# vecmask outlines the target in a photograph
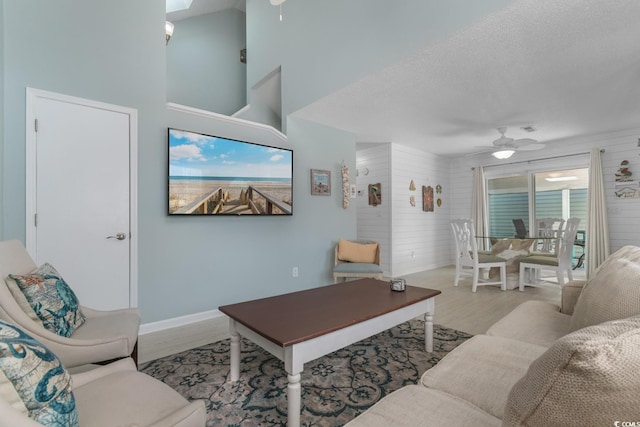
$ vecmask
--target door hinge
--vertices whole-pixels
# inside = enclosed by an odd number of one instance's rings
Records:
[[[34,129],[37,134],[38,131],[38,121],[37,117],[34,121]]]

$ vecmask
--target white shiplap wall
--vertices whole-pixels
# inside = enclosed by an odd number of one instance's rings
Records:
[[[382,267],[386,276],[399,276],[450,264],[449,250],[450,234],[449,228],[451,187],[448,159],[398,144],[388,143],[357,151],[356,162],[358,170],[369,169],[367,177],[362,174],[357,178],[358,191],[362,194],[357,201],[357,238],[375,240],[381,243],[382,257]],[[435,187],[439,183],[443,189],[443,194],[434,194],[434,199],[441,198],[443,202],[441,207],[434,206],[434,212],[423,212],[422,207],[422,185]],[[382,204],[376,207],[368,205],[368,185],[378,182],[382,183]],[[415,196],[416,206],[412,207],[409,201],[411,195]],[[416,191],[409,190],[411,180],[415,183]]]
[[[392,250],[391,270],[394,276],[398,276],[431,269],[450,264],[449,247],[451,241],[450,218],[451,184],[450,186],[449,159],[398,144],[391,144],[392,179]],[[422,186],[431,186],[434,190],[434,212],[423,212]],[[416,206],[412,207],[409,200],[411,195],[415,196]],[[412,179],[417,189],[411,192],[409,188]],[[436,185],[442,186],[442,194],[436,194]],[[439,208],[436,202],[439,197],[443,202]]]
[[[547,165],[553,169],[560,169],[565,166],[574,167],[581,157],[585,161],[586,156],[575,156],[546,161],[534,161],[538,159],[588,152],[594,147],[606,149],[602,156],[604,183],[607,193],[607,206],[611,248],[612,252],[627,244],[640,246],[640,199],[617,199],[614,194],[614,178],[622,160],[628,160],[630,170],[633,174],[632,178],[640,179],[640,148],[638,144],[640,129],[633,129],[624,131],[612,132],[596,136],[571,138],[548,143],[544,150],[528,152],[518,152],[511,158],[506,161],[499,162],[487,154],[470,157],[460,157],[451,161],[452,198],[451,203],[451,218],[471,216],[471,202],[473,177],[471,167],[493,165],[485,169],[487,174],[496,175],[501,173],[507,176],[514,171],[521,173],[536,170],[541,170]],[[513,162],[524,162],[515,165],[493,166]]]
[[[377,144],[369,148],[358,150],[356,156],[356,167],[360,172],[356,179],[358,194],[356,203],[357,209],[357,238],[377,241],[380,245],[381,253],[381,266],[386,277],[391,275],[391,207],[392,203],[391,194],[391,165],[390,144]],[[382,196],[380,205],[374,206],[368,204],[368,185],[380,183]],[[368,168],[368,174],[364,175],[362,171]]]

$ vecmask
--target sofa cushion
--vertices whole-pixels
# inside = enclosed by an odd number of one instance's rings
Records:
[[[494,337],[483,335],[477,335],[457,347],[449,353],[432,368],[426,371],[422,377],[421,382],[426,387],[439,390],[467,401],[486,412],[498,418],[502,418],[509,391],[514,384],[525,374],[528,367],[533,361],[546,351],[546,347],[536,345],[501,337]]]
[[[468,402],[440,391],[415,385],[408,385],[386,396],[366,411],[350,422],[344,427],[385,427],[396,425],[437,427],[468,426],[482,427],[501,426],[501,421],[476,407]]]
[[[46,263],[27,275],[16,275],[10,274],[9,277],[15,281],[29,302],[34,311],[42,321],[45,328],[62,336],[69,337],[75,329],[82,325],[86,319],[75,294],[54,267]]]
[[[146,374],[137,371],[132,359],[125,359],[94,369],[94,370],[74,375],[74,388],[80,421],[94,427],[133,426],[204,426],[204,402],[200,400],[198,404],[191,403],[168,385]]]
[[[612,321],[582,329],[569,334],[555,342],[544,354],[531,364],[527,373],[511,390],[503,419],[505,425],[582,426],[597,426],[614,425],[614,421],[638,421],[640,417],[640,407],[638,403],[640,390],[640,316]]]
[[[640,314],[640,247],[626,246],[612,254],[597,270],[593,276],[588,280],[577,301],[571,321],[570,330],[574,331],[584,327],[598,324],[606,321],[624,318]]]
[[[76,409],[74,396],[71,390],[71,377],[62,365],[59,359],[44,346],[15,326],[0,320],[0,369],[12,384],[27,410],[30,418],[44,425],[61,426],[78,426],[78,414]]]
[[[342,261],[361,263],[376,263],[376,254],[378,246],[378,243],[362,244],[353,242],[339,238],[338,249],[338,259]]]
[[[486,334],[493,336],[500,336],[543,346],[548,347],[556,340],[570,332],[570,326],[571,316],[561,313],[559,306],[547,302],[530,300],[521,304],[508,314],[494,324],[487,330]]]

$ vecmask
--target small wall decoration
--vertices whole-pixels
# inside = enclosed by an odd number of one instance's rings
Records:
[[[343,201],[343,208],[346,209],[349,207],[350,200],[349,175],[349,170],[347,166],[343,163],[341,168],[342,178]]]
[[[437,186],[436,184],[436,192],[437,194],[441,194],[442,192],[442,187],[439,183]]]
[[[429,186],[422,186],[423,198],[423,211],[428,212],[433,212],[434,210],[434,192],[433,187]]]
[[[368,200],[369,205],[376,206],[380,204],[381,202],[381,183],[376,183],[378,184],[369,184],[368,188],[368,192],[369,202]]]
[[[331,193],[331,172],[326,170],[311,169],[311,194],[316,195],[329,196]]]
[[[442,203],[442,199],[440,198],[438,198],[436,202],[437,206],[440,207],[441,207]]]
[[[416,188],[415,184],[413,180],[412,179],[409,186],[409,190],[411,191],[415,191],[416,189]]]
[[[417,206],[416,205],[415,196],[413,195],[411,195],[409,201],[410,201],[410,205],[413,207]]]
[[[615,181],[620,182],[630,181],[631,179],[632,173],[629,169],[629,161],[627,160],[623,160],[620,165],[620,167],[616,173],[615,174]]]
[[[350,187],[351,198],[357,198],[357,188],[356,184],[351,184]]]

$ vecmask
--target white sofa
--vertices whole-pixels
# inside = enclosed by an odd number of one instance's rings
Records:
[[[349,427],[400,426],[614,426],[616,422],[640,422],[640,247],[626,246],[610,256],[599,268],[588,282],[572,281],[563,288],[561,306],[533,300],[522,304],[494,325],[483,335],[475,336],[452,351],[422,376],[420,384],[407,386],[390,394],[349,423]]]

